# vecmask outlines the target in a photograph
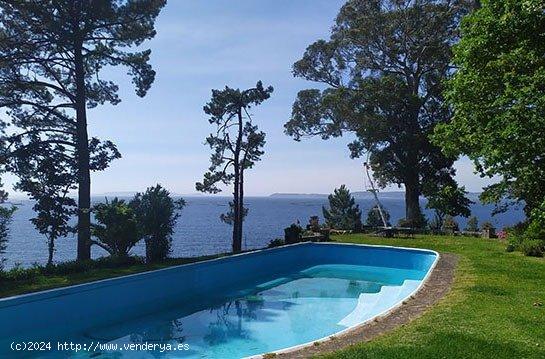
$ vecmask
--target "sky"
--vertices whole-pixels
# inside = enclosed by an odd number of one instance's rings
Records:
[[[297,142],[283,133],[283,124],[289,119],[292,105],[298,91],[319,86],[310,82],[292,77],[291,65],[300,58],[308,45],[321,38],[327,39],[335,17],[344,0],[211,0],[204,1],[170,0],[158,18],[156,24],[157,36],[143,45],[152,50],[151,63],[157,73],[155,82],[145,98],[137,97],[125,68],[110,69],[106,75],[119,84],[122,102],[116,106],[106,105],[88,111],[89,135],[112,140],[124,156],[102,172],[92,174],[92,193],[96,195],[107,193],[141,191],[158,182],[176,194],[195,194],[195,182],[200,181],[209,164],[210,149],[204,145],[204,139],[213,129],[202,109],[205,103],[210,99],[211,89],[220,89],[226,86],[243,89],[254,86],[258,80],[275,88],[272,97],[259,107],[253,109],[254,121],[268,136],[262,161],[246,173],[245,190],[246,195],[260,196],[275,193],[330,193],[336,187],[345,184],[354,191],[366,190],[363,179],[362,160],[351,160],[346,145],[354,139],[350,136],[325,141],[317,138]],[[475,176],[470,160],[464,159],[456,163],[458,181],[472,192],[477,192],[490,181]],[[13,182],[13,178],[7,178],[6,183]],[[385,190],[399,190],[396,186]],[[230,191],[226,190],[221,194],[229,195]]]

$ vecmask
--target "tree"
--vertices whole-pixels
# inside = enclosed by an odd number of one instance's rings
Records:
[[[126,66],[136,88],[137,96],[144,96],[154,81],[155,73],[149,64],[150,50],[134,49],[155,35],[154,22],[167,0],[109,0],[97,1],[71,0],[47,1],[30,0],[0,2],[0,108],[6,110],[17,131],[9,136],[6,156],[12,157],[26,151],[40,152],[46,144],[55,145],[54,150],[73,160],[78,192],[78,260],[90,259],[90,171],[105,169],[110,161],[121,156],[111,141],[102,142],[96,138],[89,138],[87,126],[87,109],[106,103],[119,104],[118,87],[114,82],[101,78],[102,70],[106,67],[122,65]]]
[[[92,242],[107,251],[110,255],[121,258],[127,257],[130,251],[142,238],[142,233],[133,208],[123,200],[121,200],[116,197],[110,202],[106,199],[105,203],[99,203],[93,207],[94,217],[97,223],[92,225],[92,234],[97,240]]]
[[[452,218],[458,216],[469,217],[471,214],[470,206],[473,202],[466,197],[467,193],[464,187],[458,187],[454,182],[453,184],[445,186],[428,196],[428,202],[425,207],[434,210],[435,216],[435,220],[434,222],[440,226],[444,224],[446,216],[448,216]]]
[[[545,133],[545,89],[543,85],[545,78],[545,44],[543,40],[545,25],[545,6],[542,0],[500,0],[482,2],[482,7],[463,20],[461,41],[454,49],[454,62],[458,69],[448,84],[447,98],[454,111],[453,120],[437,127],[434,140],[449,155],[465,154],[472,159],[478,172],[484,177],[499,176],[501,180],[485,189],[481,197],[482,202],[498,204],[496,211],[506,210],[508,205],[517,202],[524,203],[527,216],[545,200],[545,137],[539,134]]]
[[[375,227],[382,227],[385,225],[384,224],[380,215],[379,209],[378,205],[375,205],[368,211],[366,223],[368,226]],[[389,226],[390,214],[383,206],[382,209],[386,221]]]
[[[479,226],[477,217],[473,216],[468,219],[465,230],[469,232],[479,232]]]
[[[166,259],[171,251],[172,243],[172,235],[174,231],[174,227],[180,215],[179,210],[180,212],[187,203],[182,199],[174,200],[168,191],[158,184],[157,186],[150,187],[143,193],[137,193],[129,205],[134,209],[136,219],[140,227],[145,240],[146,248],[146,258],[147,262],[152,262]]]
[[[30,199],[35,201],[33,208],[36,216],[30,220],[39,232],[47,237],[48,245],[48,265],[52,265],[55,249],[55,240],[73,232],[73,228],[69,222],[71,218],[76,212],[76,201],[69,196],[69,191],[75,188],[72,160],[55,149],[56,145],[50,144],[42,144],[39,151],[23,151],[13,158],[12,164],[14,171],[19,174],[19,180],[16,184],[16,189],[29,194]]]
[[[0,273],[3,269],[3,265],[5,260],[3,257],[7,246],[7,244],[9,233],[9,226],[12,220],[12,216],[16,209],[16,207],[12,206],[10,207],[0,206]]]
[[[233,252],[240,252],[242,248],[243,219],[248,210],[244,205],[244,176],[246,170],[252,168],[264,153],[265,133],[258,130],[257,126],[252,123],[252,117],[249,112],[252,107],[259,105],[270,97],[273,90],[272,86],[265,88],[260,80],[254,88],[243,90],[227,87],[223,90],[213,90],[211,100],[204,108],[204,112],[210,116],[209,123],[216,126],[216,132],[211,134],[207,137],[206,142],[212,150],[211,165],[202,182],[196,183],[196,189],[203,192],[214,193],[219,193],[218,184],[233,184],[233,200],[230,204],[230,212],[221,216],[222,221],[233,224],[232,247]]]
[[[443,0],[350,0],[340,10],[329,41],[319,40],[308,47],[301,60],[294,64],[293,71],[295,76],[327,85],[326,90],[312,89],[300,91],[293,106],[291,119],[285,124],[285,132],[297,140],[307,136],[319,136],[324,139],[341,136],[346,132],[354,133],[358,139],[349,145],[352,157],[356,158],[366,153],[378,184],[383,187],[389,184],[403,185],[405,189],[406,219],[415,223],[421,219],[419,199],[424,187],[430,188],[432,183],[438,188],[444,183],[450,182],[454,173],[452,166],[454,158],[443,155],[438,147],[430,142],[428,137],[435,125],[449,120],[450,112],[443,104],[442,81],[450,71],[451,45],[458,39],[457,28],[460,18],[469,10],[467,1]]]
[[[340,188],[334,190],[334,193],[328,196],[329,206],[329,210],[322,206],[323,215],[327,225],[331,228],[345,230],[357,230],[361,228],[361,212],[358,205],[355,204],[355,200],[345,185],[341,185]]]

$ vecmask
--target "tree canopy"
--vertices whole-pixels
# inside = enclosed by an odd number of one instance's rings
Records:
[[[524,201],[526,214],[530,215],[533,209],[539,207],[545,198],[545,137],[541,134],[545,133],[545,3],[541,0],[499,0],[482,2],[482,7],[463,20],[462,27],[462,38],[454,50],[454,62],[458,69],[448,84],[447,97],[454,111],[453,120],[436,128],[435,143],[441,146],[449,156],[464,154],[474,161],[477,171],[484,177],[500,176],[501,180],[485,189],[482,198],[488,202],[503,204],[496,209],[504,210],[509,202]]]
[[[302,59],[294,63],[293,75],[326,85],[326,90],[312,89],[300,91],[293,106],[291,119],[284,125],[286,133],[298,140],[306,136],[337,137],[348,131],[357,135],[357,140],[349,145],[352,158],[368,152],[375,177],[381,186],[392,184],[404,185],[406,192],[406,217],[414,221],[421,217],[419,198],[426,188],[432,191],[446,183],[452,183],[454,157],[443,155],[438,147],[430,142],[429,136],[436,124],[447,121],[451,114],[444,105],[442,81],[451,69],[451,46],[458,38],[457,27],[462,16],[466,14],[470,5],[468,1],[436,0],[413,1],[409,0],[350,0],[340,10],[329,40],[320,40],[307,47]]]

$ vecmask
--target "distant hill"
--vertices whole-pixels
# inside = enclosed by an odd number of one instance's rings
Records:
[[[327,198],[328,194],[308,193],[273,193],[268,197],[283,198]],[[384,192],[379,192],[378,195],[379,199],[404,199],[405,193],[404,191],[386,191]],[[372,193],[367,191],[358,191],[352,192],[353,198],[362,199],[369,199],[373,198]],[[480,193],[470,192],[467,196],[469,199],[475,202],[479,202],[479,197]]]

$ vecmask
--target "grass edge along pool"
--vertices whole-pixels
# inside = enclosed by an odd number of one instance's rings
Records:
[[[130,322],[136,318],[151,317],[160,310],[184,306],[192,307],[188,312],[200,310],[199,303],[205,298],[236,296],[242,290],[315,266],[326,265],[359,266],[371,268],[381,268],[385,271],[417,271],[423,274],[410,286],[386,298],[385,304],[377,307],[373,313],[367,313],[367,318],[358,312],[359,304],[344,320],[344,328],[326,336],[334,335],[360,325],[397,307],[407,298],[419,290],[431,272],[439,257],[438,253],[428,250],[381,246],[329,243],[303,243],[294,245],[263,250],[141,273],[41,292],[0,299],[0,323],[10,323],[0,326],[0,353],[9,353],[9,343],[15,340],[39,340],[60,341],[74,338],[85,339],[84,333],[91,333],[97,328],[114,326],[118,323]],[[284,352],[327,338],[321,336],[271,349]],[[254,355],[258,353],[241,352],[240,355]]]

